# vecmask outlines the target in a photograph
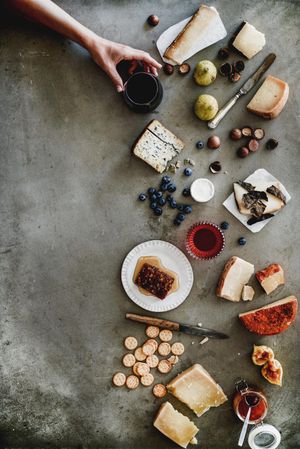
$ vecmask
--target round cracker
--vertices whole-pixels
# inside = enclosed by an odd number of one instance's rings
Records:
[[[146,356],[154,354],[156,352],[158,345],[158,343],[153,339],[149,339],[143,344],[142,349],[144,353]]]
[[[171,371],[172,367],[171,363],[167,360],[165,359],[163,359],[159,361],[158,365],[157,369],[158,367],[159,372],[163,373],[163,374],[167,373]]]
[[[126,380],[126,385],[128,389],[134,389],[138,387],[139,385],[139,380],[137,376],[133,375],[129,375]]]
[[[159,334],[160,329],[156,326],[147,326],[146,330],[145,332],[148,337],[152,339],[157,337]]]
[[[120,372],[118,372],[114,374],[112,381],[115,386],[119,387],[124,385],[126,381],[126,377],[124,373]]]
[[[140,347],[136,348],[136,349],[134,353],[134,355],[137,361],[142,361],[146,360],[146,356],[147,357],[144,353],[141,347]]]
[[[139,363],[140,363],[142,362],[137,362],[133,365],[132,369],[133,373],[137,376],[138,376],[137,367]]]
[[[139,376],[143,376],[149,373],[150,372],[150,368],[147,364],[142,362],[138,362],[138,365],[136,367],[136,371]]]
[[[185,350],[184,345],[180,342],[176,342],[172,344],[171,350],[173,354],[178,356],[183,354]]]
[[[154,384],[152,391],[154,396],[158,397],[156,398],[161,398],[165,396],[167,393],[167,391],[166,387],[162,384],[156,384],[155,386]]]
[[[154,376],[150,373],[147,374],[141,377],[141,384],[145,386],[150,386],[154,381]]]
[[[124,342],[124,346],[129,350],[133,350],[137,348],[138,344],[137,339],[135,337],[129,336],[125,338]]]
[[[146,361],[147,365],[151,368],[155,368],[158,365],[159,361],[158,357],[154,354],[153,355],[147,356]]]
[[[171,331],[167,329],[162,329],[159,334],[159,337],[161,341],[166,342],[171,341],[171,340],[173,336],[173,335],[172,331]]]
[[[162,342],[158,347],[158,353],[163,356],[167,356],[171,351],[171,347],[169,343],[167,342]]]
[[[172,355],[167,359],[172,365],[176,365],[174,364],[178,363],[179,359],[180,358],[176,355]]]
[[[129,353],[127,354],[125,354],[122,360],[124,366],[127,367],[131,367],[135,364],[136,360],[133,354]]]

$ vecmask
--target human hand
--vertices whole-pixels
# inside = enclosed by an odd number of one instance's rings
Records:
[[[141,61],[145,68],[145,70],[150,72],[157,76],[157,70],[161,68],[161,64],[159,63],[146,52],[118,43],[113,42],[102,38],[97,35],[91,42],[88,47],[88,49],[93,59],[107,74],[111,79],[115,86],[118,92],[122,92],[124,88],[123,82],[116,68],[118,63],[123,60]]]

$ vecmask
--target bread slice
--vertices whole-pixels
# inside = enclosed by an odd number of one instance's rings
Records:
[[[181,64],[196,53],[224,38],[228,34],[216,9],[202,4],[198,10],[191,19],[166,50],[163,56],[175,64]]]
[[[250,59],[254,56],[260,51],[261,51],[265,44],[266,43],[264,34],[259,31],[252,25],[246,22],[236,36],[232,44],[234,48],[235,48],[247,58]]]
[[[283,109],[287,101],[289,93],[289,87],[287,83],[281,80],[270,75],[268,75],[263,83],[247,106],[247,109],[255,114],[267,119],[272,119],[278,116]]]
[[[267,294],[268,295],[274,291],[278,286],[285,284],[285,278],[283,268],[278,264],[271,264],[263,270],[256,272],[255,276]]]
[[[248,262],[238,257],[234,256],[228,260],[220,277],[218,285],[216,291],[217,296],[230,301],[236,302],[240,301],[242,294],[243,288],[248,282],[254,272],[254,266]]]
[[[153,425],[162,433],[174,442],[183,448],[186,448],[191,441],[192,441],[199,430],[192,421],[189,420],[189,418],[174,409],[170,402],[164,402],[161,406],[155,419]]]
[[[133,153],[160,173],[166,170],[170,161],[181,152],[184,147],[184,143],[165,127],[157,120],[153,120],[146,127],[133,146]]]
[[[264,214],[270,213],[274,213],[280,210],[285,205],[283,201],[274,195],[273,195],[265,190],[272,185],[274,185],[280,189],[280,185],[279,182],[270,182],[260,181],[255,183],[255,191],[265,191],[269,201],[261,200],[266,206],[265,211],[264,209]],[[246,215],[252,215],[251,211],[244,206],[242,198],[243,198],[243,195],[247,193],[247,190],[243,188],[240,184],[234,182],[233,186],[236,203],[241,214]]]

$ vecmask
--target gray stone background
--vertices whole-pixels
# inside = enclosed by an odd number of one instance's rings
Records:
[[[243,99],[216,131],[222,141],[221,151],[196,150],[194,144],[200,138],[206,140],[210,134],[206,126],[194,117],[192,107],[194,100],[204,89],[195,85],[191,75],[185,77],[160,75],[166,97],[156,113],[138,116],[127,109],[102,71],[93,63],[85,50],[51,32],[22,20],[1,15],[0,61],[1,203],[0,263],[1,321],[0,443],[2,448],[73,447],[129,449],[172,448],[176,446],[152,428],[153,416],[160,403],[146,387],[132,392],[111,387],[112,373],[121,369],[122,341],[126,335],[136,335],[142,342],[144,326],[124,321],[125,312],[143,312],[126,297],[120,282],[120,267],[125,256],[135,245],[149,239],[165,239],[182,249],[187,228],[197,220],[229,221],[226,249],[218,259],[210,262],[192,262],[195,280],[190,296],[178,309],[166,314],[167,318],[204,325],[228,332],[232,338],[226,341],[211,341],[200,347],[197,339],[179,335],[187,350],[171,374],[155,379],[166,381],[194,362],[202,363],[229,395],[229,402],[197,419],[185,406],[170,398],[175,406],[195,421],[199,428],[199,446],[203,449],[230,449],[236,446],[241,424],[231,410],[231,399],[235,379],[240,376],[263,388],[269,400],[269,413],[266,420],[282,431],[282,449],[295,449],[300,446],[299,425],[299,359],[297,325],[280,335],[262,338],[249,333],[238,323],[237,314],[291,294],[299,294],[299,11],[299,1],[215,1],[210,3],[218,8],[229,35],[242,20],[246,19],[266,34],[267,45],[260,54],[246,64],[244,81],[270,51],[277,53],[277,60],[268,72],[290,83],[290,97],[285,110],[276,120],[268,122],[246,112],[245,107],[251,95]],[[130,145],[152,117],[158,118],[187,143],[183,154],[196,160],[193,178],[206,176],[215,182],[216,197],[205,206],[194,206],[194,212],[179,229],[172,226],[174,212],[169,210],[159,219],[153,217],[148,209],[135,201],[138,193],[159,182],[160,177],[153,170],[131,156]],[[153,41],[169,26],[193,13],[200,2],[176,0],[69,1],[57,2],[83,23],[105,37],[147,50],[158,58]],[[220,205],[231,191],[233,181],[244,178],[262,166],[283,181],[293,198],[290,204],[257,235],[251,234]],[[253,304],[233,304],[216,298],[214,291],[223,264],[232,255],[243,257],[260,269],[273,262],[281,262],[286,272],[287,284],[267,298],[255,283],[256,297]],[[280,143],[277,150],[269,152],[264,149],[244,160],[235,158],[236,144],[227,138],[231,127],[248,125],[265,127],[267,137],[277,138]],[[250,358],[253,342],[271,345],[284,368],[283,388],[272,386],[263,380]],[[215,95],[221,105],[235,92],[236,87],[220,77],[206,92]],[[216,53],[226,39],[195,56],[189,61],[193,67],[199,59],[216,59]],[[150,13],[159,14],[161,24],[152,30],[144,23]],[[209,163],[217,159],[221,161],[224,170],[218,176],[208,172]],[[175,179],[180,190],[189,182],[178,172]],[[236,242],[241,235],[247,238],[247,246],[239,247]]]

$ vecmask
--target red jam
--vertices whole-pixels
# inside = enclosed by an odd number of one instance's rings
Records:
[[[260,392],[250,389],[243,394],[237,392],[234,398],[233,403],[235,411],[237,415],[242,421],[246,418],[249,407],[251,407],[250,419],[250,423],[257,423],[263,420],[267,413],[267,401],[264,395]]]
[[[203,259],[209,259],[215,257],[223,250],[225,241],[224,236],[222,232],[219,227],[212,223],[203,222],[195,224],[188,232],[186,244],[188,250],[190,254],[196,258]]]

